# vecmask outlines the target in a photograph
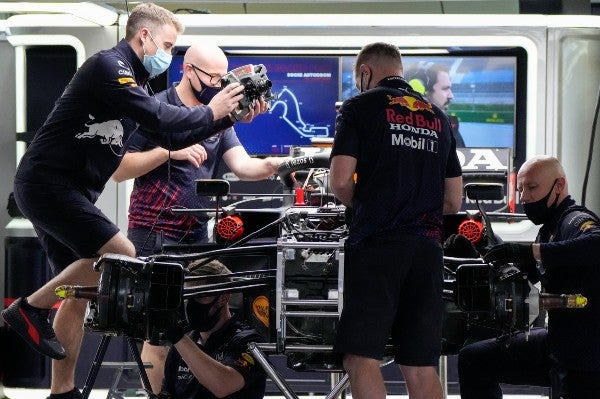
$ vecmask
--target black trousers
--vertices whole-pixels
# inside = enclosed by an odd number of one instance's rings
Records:
[[[567,370],[549,353],[546,341],[547,331],[543,328],[532,329],[527,340],[523,332],[505,340],[499,339],[491,339],[469,344],[460,350],[458,360],[458,369],[461,399],[502,399],[501,383],[516,385],[527,385],[552,387],[552,394],[551,399],[600,399],[600,373]]]

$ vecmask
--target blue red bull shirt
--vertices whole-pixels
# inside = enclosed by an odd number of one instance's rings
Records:
[[[208,158],[197,168],[188,161],[170,160],[170,165],[165,163],[144,175],[135,179],[134,186],[130,199],[129,216],[129,228],[143,228],[155,231],[162,231],[165,237],[175,240],[179,240],[184,236],[191,238],[202,237],[205,232],[198,229],[203,228],[208,217],[203,218],[193,215],[171,212],[171,209],[180,208],[193,209],[208,208],[210,198],[196,195],[195,180],[206,178],[215,178],[223,155],[228,150],[241,144],[233,128],[228,128],[199,142],[205,148]],[[127,144],[127,151],[134,152],[147,151],[158,146],[140,134],[134,134]],[[173,85],[167,90],[157,94],[156,98],[161,101],[176,105],[183,105]]]
[[[205,106],[191,108],[168,105],[149,95],[143,88],[149,76],[142,63],[127,41],[122,40],[113,48],[101,51],[87,59],[74,75],[43,125],[36,133],[17,170],[15,182],[21,181],[65,185],[79,189],[90,201],[95,202],[120,162],[124,145],[136,123],[142,125],[141,133],[157,142],[174,149],[186,147],[232,125],[228,117],[214,122],[212,110]]]
[[[344,102],[336,121],[336,132],[331,156],[345,155],[357,158],[355,191],[352,203],[352,221],[349,231],[348,244],[356,244],[373,235],[381,233],[413,234],[442,240],[443,205],[445,178],[458,177],[462,172],[456,152],[456,147],[449,122],[444,112],[413,90],[402,77],[392,76],[382,80],[377,87],[360,94]]]
[[[233,368],[241,374],[245,382],[245,386],[240,390],[224,398],[228,399],[259,399],[264,397],[266,385],[266,375],[262,367],[252,356],[248,351],[248,344],[252,342],[258,343],[264,341],[258,333],[246,325],[232,318],[220,329],[212,333],[204,344],[198,343],[199,348],[208,355],[222,364]],[[165,375],[161,393],[169,395],[173,398],[184,399],[216,399],[216,397],[196,379],[185,362],[173,347],[167,357],[165,365]],[[197,340],[200,335],[196,332],[191,332],[191,338]]]
[[[597,215],[585,207],[576,205],[574,200],[569,196],[553,209],[548,219],[540,229],[536,240],[540,245],[541,257],[545,275],[540,275],[535,264],[520,265],[528,270],[530,279],[534,283],[541,280],[545,292],[556,294],[582,294],[589,301],[583,309],[548,309],[548,343],[551,353],[569,369],[599,372],[600,368],[600,292],[600,220]]]

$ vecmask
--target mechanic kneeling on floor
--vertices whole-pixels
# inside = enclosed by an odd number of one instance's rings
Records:
[[[506,339],[489,339],[465,346],[459,353],[458,364],[461,399],[490,399],[503,398],[500,383],[523,385],[550,386],[553,399],[600,399],[600,229],[598,216],[583,206],[578,206],[569,194],[566,176],[562,166],[556,158],[548,156],[537,156],[525,162],[518,172],[517,186],[526,215],[533,223],[542,225],[534,244],[506,243],[493,247],[484,257],[486,262],[501,264],[513,262],[526,273],[533,284],[541,280],[543,291],[550,293],[580,293],[588,299],[588,305],[581,309],[548,309],[548,327],[532,329],[528,339],[523,332]]]

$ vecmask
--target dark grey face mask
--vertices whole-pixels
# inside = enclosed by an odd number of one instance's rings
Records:
[[[545,223],[548,219],[549,215],[553,212],[557,205],[559,194],[556,194],[555,200],[550,207],[547,206],[547,202],[551,195],[557,181],[556,178],[548,194],[541,199],[537,201],[530,203],[526,203],[523,205],[525,214],[533,223],[537,225]]]

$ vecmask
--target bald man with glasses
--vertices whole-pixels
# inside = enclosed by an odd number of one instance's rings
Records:
[[[206,178],[215,178],[222,160],[241,180],[258,180],[267,178],[275,173],[283,158],[270,157],[262,159],[250,157],[240,142],[233,128],[227,128],[201,141],[178,151],[169,151],[138,134],[134,135],[128,144],[123,160],[113,177],[117,181],[135,178],[134,188],[130,198],[128,237],[136,246],[136,256],[148,256],[160,251],[163,244],[195,244],[207,241],[208,234],[206,226],[208,217],[197,216],[172,212],[174,208],[200,209],[209,207],[208,198],[197,196],[195,190],[195,180]],[[160,100],[176,105],[196,106],[209,103],[221,90],[221,77],[227,73],[228,61],[222,50],[214,44],[200,43],[190,47],[184,56],[182,81],[155,96]],[[161,386],[166,348],[144,344],[142,359],[153,364],[153,368],[147,370],[153,391],[158,394]],[[241,121],[250,121],[254,116],[267,111],[267,103],[261,97],[249,114]]]

